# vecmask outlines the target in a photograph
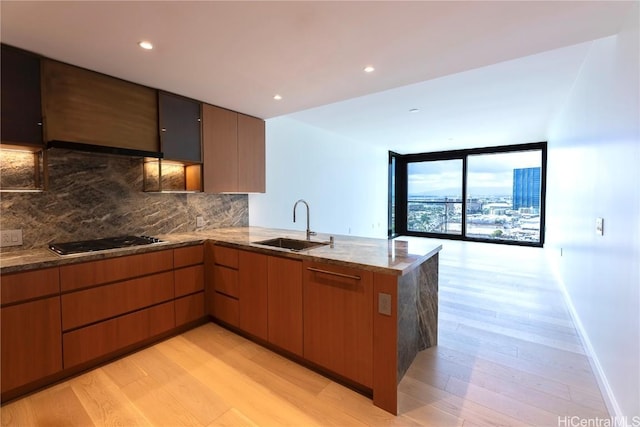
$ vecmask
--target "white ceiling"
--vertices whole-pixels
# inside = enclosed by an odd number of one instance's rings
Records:
[[[403,151],[437,149],[458,145],[528,142],[543,139],[550,120],[567,95],[592,40],[617,33],[633,4],[629,1],[267,1],[171,1],[113,2],[1,1],[1,42],[39,53],[46,56],[267,119],[292,113],[291,117],[348,137]],[[142,51],[136,43],[146,38],[156,45],[153,51]],[[362,71],[365,65],[374,65],[377,71],[367,74]],[[420,108],[420,113],[407,114],[409,108]],[[277,92],[284,97],[280,102],[272,99]]]

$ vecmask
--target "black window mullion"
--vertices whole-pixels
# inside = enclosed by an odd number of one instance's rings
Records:
[[[463,239],[466,239],[466,223],[467,201],[467,157],[466,155],[462,157],[462,169],[463,167],[462,176],[462,204],[461,227],[461,235]]]

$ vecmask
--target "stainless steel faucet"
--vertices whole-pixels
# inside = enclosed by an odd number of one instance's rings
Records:
[[[312,235],[316,235],[316,232],[312,232],[310,229],[310,211],[308,203],[305,200],[301,199],[297,201],[296,201],[293,208],[293,222],[296,222],[296,208],[299,203],[303,203],[306,207],[306,239],[309,240]]]

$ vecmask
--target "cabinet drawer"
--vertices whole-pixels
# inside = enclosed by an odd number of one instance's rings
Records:
[[[203,245],[198,245],[196,246],[192,246],[180,248],[174,250],[174,268],[179,268],[198,264],[202,264],[204,260],[204,254]]]
[[[197,265],[195,266],[178,269],[174,271],[175,292],[175,296],[178,297],[200,291],[204,289],[204,269],[203,265]]]
[[[1,309],[1,358],[1,387],[2,393],[40,379],[62,370],[62,352],[60,322],[60,297],[49,298],[8,307]]]
[[[50,295],[59,294],[60,290],[59,277],[59,271],[58,267],[4,275],[3,274],[0,282],[1,290],[1,301],[2,305]]]
[[[158,274],[98,287],[62,295],[62,322],[63,330],[67,330],[153,305],[174,298],[173,272],[166,272]]]
[[[213,296],[214,300],[214,317],[233,326],[239,327],[239,302],[238,300],[216,292],[215,291]]]
[[[109,354],[158,335],[174,328],[175,324],[174,302],[172,301],[90,326],[63,334],[64,362],[64,367],[68,368]]]
[[[239,256],[238,250],[230,248],[219,246],[214,246],[214,260],[215,264],[225,266],[231,268],[237,269],[239,264],[238,258]]]
[[[65,266],[60,267],[60,285],[63,292],[105,283],[119,281],[173,269],[173,250],[161,251],[102,260]]]
[[[204,291],[184,297],[175,300],[175,306],[176,326],[180,326],[200,319],[205,316],[205,312]]]
[[[215,291],[235,298],[239,297],[238,271],[233,269],[216,265],[214,268],[214,287]]]

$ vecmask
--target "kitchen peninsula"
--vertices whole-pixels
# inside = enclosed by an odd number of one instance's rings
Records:
[[[314,236],[311,240],[327,243],[301,252],[255,243],[279,237],[305,240],[305,232],[247,227],[238,227],[160,236],[164,243],[64,257],[39,249],[3,253],[0,260],[3,283],[3,341],[6,309],[5,292],[5,278],[42,271],[57,281],[63,268],[157,254],[171,253],[166,265],[153,273],[155,278],[173,269],[173,276],[165,276],[170,286],[175,286],[176,299],[166,298],[153,303],[159,317],[173,310],[174,324],[153,331],[145,342],[160,339],[206,320],[204,316],[183,318],[182,329],[177,327],[178,304],[177,289],[189,287],[182,299],[191,306],[201,304],[200,313],[294,360],[325,373],[373,398],[374,404],[392,413],[397,413],[397,385],[418,352],[437,343],[438,275],[438,256],[441,246],[427,239],[401,238],[393,240],[335,236],[331,245],[329,235]],[[74,373],[66,366],[76,362],[65,355],[60,355],[56,371],[46,376],[50,381]],[[51,307],[73,294],[55,285],[43,294]],[[85,369],[123,353],[113,352],[99,357],[83,359],[75,365]],[[127,283],[134,285],[152,273],[144,272]],[[204,292],[188,282],[204,280]],[[65,336],[82,331],[72,324]],[[63,333],[54,331],[59,336],[47,339],[61,342]],[[86,292],[107,287],[93,284]],[[48,381],[40,380],[33,383],[40,387]],[[21,384],[17,389],[28,390],[28,385]],[[60,316],[60,308],[49,313]],[[3,362],[3,379],[8,366]],[[24,286],[40,286],[37,282]]]

